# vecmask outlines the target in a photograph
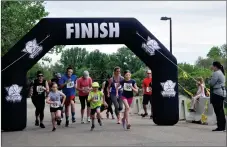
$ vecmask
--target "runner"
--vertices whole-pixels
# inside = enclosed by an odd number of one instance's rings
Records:
[[[45,128],[45,125],[43,123],[44,116],[45,100],[46,95],[49,91],[49,88],[48,83],[45,79],[44,81],[44,77],[41,71],[37,71],[37,79],[35,79],[31,86],[31,89],[30,89],[32,101],[36,109],[35,112],[35,118],[36,116],[35,124],[36,126],[40,126],[41,128]],[[38,119],[38,115],[40,119],[39,121]]]
[[[125,107],[124,116],[122,119],[122,124],[124,129],[130,129],[131,125],[129,121],[129,117],[130,105],[132,104],[133,98],[133,92],[139,93],[138,92],[138,88],[136,84],[135,80],[131,79],[131,74],[129,70],[126,70],[124,73],[124,75],[125,79],[120,82],[120,84],[123,88],[123,92],[121,96],[121,98]]]
[[[59,82],[61,78],[61,74],[59,73],[54,73],[54,78],[52,78],[49,84],[49,85],[53,85],[52,84],[54,81],[58,86],[58,90],[61,91],[60,85]],[[61,122],[64,117],[64,107],[61,111]],[[61,97],[61,103],[63,101],[63,97]],[[60,123],[62,122],[58,123],[58,125],[62,124]]]
[[[92,84],[92,80],[89,76],[89,72],[88,71],[84,71],[83,73],[83,77],[79,78],[77,82],[77,89],[79,92],[79,97],[81,105],[81,122],[82,124],[86,122],[84,122],[84,117],[85,103],[86,101],[87,107],[87,122],[90,122],[90,103],[88,101],[88,97],[90,90],[91,92],[92,86],[91,88]]]
[[[50,93],[49,93],[47,98],[46,103],[50,104],[50,109],[52,121],[53,128],[52,131],[55,131],[56,129],[56,120],[59,125],[61,121],[61,111],[66,98],[65,94],[63,94],[60,90],[59,92],[57,83],[53,82],[51,86],[51,90]],[[61,97],[63,97],[62,103],[61,101]]]
[[[120,90],[121,88],[122,87],[118,85],[120,85],[120,81],[124,79],[120,74],[120,67],[115,67],[114,69],[114,73],[113,77],[109,79],[109,84],[107,89],[108,95],[108,97],[110,97],[112,102],[113,102],[115,109],[115,113],[117,117],[117,124],[120,124],[121,120],[120,122],[120,112],[123,108],[123,103],[121,99],[118,97],[121,96],[122,91]],[[116,87],[118,87],[117,91],[116,88]],[[118,92],[118,96],[117,94]]]
[[[69,114],[70,106],[71,104],[71,109],[72,121],[73,123],[76,122],[75,115],[75,100],[76,88],[76,84],[77,76],[75,75],[73,75],[73,69],[70,67],[68,67],[66,71],[66,74],[63,76],[62,77],[59,82],[60,86],[60,87],[65,95],[66,95],[65,108],[66,123],[65,126],[68,127],[69,123]]]
[[[141,115],[143,118],[147,116],[148,115],[147,108],[148,102],[149,104],[149,101],[151,106],[152,104],[151,98],[152,100],[152,87],[151,89],[152,81],[152,74],[151,70],[147,70],[147,76],[143,81],[142,85],[143,89],[143,102],[142,102],[143,104],[144,114]],[[152,118],[152,106],[151,107],[151,113],[150,118]]]
[[[112,106],[112,102],[110,97],[108,97],[108,93],[107,90],[109,83],[109,81],[107,80],[103,82],[102,87],[102,92],[103,92],[105,96],[105,100],[108,105],[107,111],[106,114],[107,119],[109,119],[109,113],[111,113],[112,117],[112,119],[115,119],[113,113]],[[110,79],[111,77],[112,76],[108,75],[107,78]]]
[[[107,105],[105,101],[105,97],[103,93],[104,92],[102,92],[98,90],[99,86],[100,85],[96,82],[95,82],[93,83],[92,84],[92,88],[93,88],[91,92],[89,93],[88,100],[90,102],[91,106],[91,115],[92,121],[91,132],[95,127],[95,122],[94,124],[95,117],[95,113],[97,113],[97,117],[99,125],[102,126],[101,115],[101,111],[100,109],[103,103],[104,106],[108,106]]]

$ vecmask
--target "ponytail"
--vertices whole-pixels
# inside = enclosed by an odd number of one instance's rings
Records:
[[[217,61],[215,61],[214,63],[213,61],[213,66],[214,66],[221,70],[224,75],[225,75],[225,73],[223,65],[221,65],[221,63]]]
[[[225,76],[224,66],[223,68],[222,64],[220,69]]]

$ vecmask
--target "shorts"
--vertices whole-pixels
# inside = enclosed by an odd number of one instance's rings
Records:
[[[66,96],[65,105],[65,106],[69,106],[71,104],[71,100],[73,100],[75,104],[75,96],[68,96],[67,98]]]
[[[133,99],[133,97],[129,98],[127,98],[123,96],[121,98],[122,100],[126,99],[129,105],[130,106],[131,106]]]
[[[142,104],[145,105],[147,105],[150,101],[150,104],[152,104],[151,99],[152,99],[152,95],[150,95],[144,94],[143,96],[143,100]]]
[[[62,107],[55,108],[51,108],[50,106],[50,112],[57,112],[58,110],[62,110]]]
[[[91,111],[90,115],[94,115],[96,113],[97,109],[101,109],[101,106],[99,106],[93,109],[91,109]],[[101,110],[100,111],[101,113]]]

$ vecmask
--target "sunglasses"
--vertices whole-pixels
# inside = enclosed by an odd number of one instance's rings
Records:
[[[119,73],[121,71],[115,71]]]
[[[152,73],[148,73],[146,74],[150,74]]]
[[[43,75],[38,75],[38,77],[43,77]]]

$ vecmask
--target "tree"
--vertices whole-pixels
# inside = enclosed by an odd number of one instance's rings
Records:
[[[219,60],[222,56],[222,52],[220,48],[216,46],[215,46],[211,48],[207,55],[207,57],[215,60]]]
[[[83,67],[84,67],[85,64],[84,64],[86,57],[88,54],[88,53],[85,48],[81,48],[75,47],[77,48],[71,48],[63,51],[61,57],[60,62],[64,69],[66,69],[70,64],[74,69],[75,71]]]
[[[48,15],[48,12],[46,12],[43,1],[1,1],[1,34],[2,32],[1,39],[1,56],[5,55],[10,48],[16,43],[27,33],[33,28],[40,19]],[[57,53],[61,52],[61,51],[64,46],[55,46],[51,51]]]

